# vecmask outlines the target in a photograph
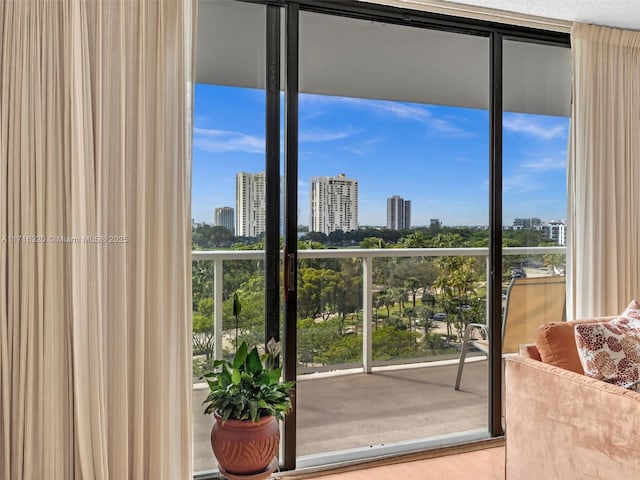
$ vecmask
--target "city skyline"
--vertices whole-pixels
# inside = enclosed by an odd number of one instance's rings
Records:
[[[386,226],[386,199],[394,195],[411,198],[412,226],[428,226],[431,218],[440,218],[444,226],[488,224],[488,112],[481,110],[386,101],[311,95],[300,95],[298,224],[307,225],[309,216],[309,185],[312,177],[344,174],[360,181],[359,225]],[[197,84],[196,91],[193,150],[193,195],[192,216],[196,222],[213,223],[214,208],[235,204],[235,174],[240,171],[264,172],[264,91]],[[566,219],[566,145],[568,130],[568,118],[504,113],[504,140],[503,225],[510,225],[514,218],[523,216],[556,219]]]

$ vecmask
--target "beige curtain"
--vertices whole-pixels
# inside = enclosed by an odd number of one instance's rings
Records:
[[[191,476],[190,253],[190,138],[193,12],[192,0],[133,1],[34,0],[0,2],[0,479],[26,479],[185,479]]]
[[[568,172],[569,214],[569,243],[568,268],[570,281],[568,292],[568,318],[585,318],[600,315],[609,315],[621,312],[630,300],[640,297],[640,32],[626,31],[576,23],[572,31],[573,83],[573,99],[571,149]]]

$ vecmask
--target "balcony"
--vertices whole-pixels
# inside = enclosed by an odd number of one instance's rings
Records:
[[[353,271],[361,277],[360,306],[344,327],[342,334],[354,338],[359,346],[357,363],[319,363],[309,357],[303,363],[304,352],[298,351],[299,362],[297,396],[297,440],[298,468],[344,463],[373,456],[392,455],[487,438],[488,386],[487,362],[479,351],[468,356],[460,392],[453,389],[459,355],[459,336],[455,327],[448,330],[445,321],[432,321],[430,331],[447,338],[448,348],[441,352],[413,357],[381,353],[380,345],[374,341],[374,335],[381,324],[377,315],[383,316],[385,308],[373,301],[381,287],[374,280],[374,271],[384,259],[420,259],[428,261],[445,258],[461,258],[474,259],[478,271],[484,271],[475,282],[474,289],[481,292],[485,281],[488,250],[484,248],[433,249],[351,249],[299,250],[299,262],[350,259],[362,267]],[[193,262],[212,262],[214,269],[213,290],[214,306],[213,310],[214,350],[216,358],[233,347],[234,335],[223,323],[224,269],[241,261],[255,262],[263,259],[264,251],[193,251]],[[201,414],[201,404],[206,396],[206,386],[195,377],[193,401],[194,411],[194,472],[211,471],[217,467],[208,442],[212,419]],[[509,265],[518,264],[528,276],[547,275],[552,273],[540,267],[543,255],[564,255],[565,247],[503,248],[506,272]],[[420,341],[424,335],[424,323],[417,318],[405,318],[406,328]],[[410,291],[406,303],[413,305]],[[483,302],[481,293],[475,301]]]

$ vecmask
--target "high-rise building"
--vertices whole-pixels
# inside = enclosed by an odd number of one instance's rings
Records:
[[[513,229],[516,230],[529,229],[533,228],[534,229],[538,227],[542,226],[542,220],[539,218],[534,217],[530,218],[515,218],[513,222]]]
[[[566,226],[564,221],[549,221],[540,227],[543,233],[543,237],[545,240],[549,240],[561,246],[566,246]]]
[[[265,173],[252,173],[240,172],[236,174],[236,236],[257,237],[265,231],[266,227],[266,192]]]
[[[214,225],[223,227],[227,229],[232,233],[236,232],[235,231],[234,208],[230,207],[221,207],[215,209],[215,221]]]
[[[411,204],[410,200],[404,200],[401,196],[395,195],[387,199],[387,228],[393,230],[401,230],[410,228],[411,222]]]
[[[346,232],[358,229],[358,181],[346,177],[343,172],[336,177],[311,177],[310,206],[310,231],[320,232],[328,234],[336,230],[342,230]]]

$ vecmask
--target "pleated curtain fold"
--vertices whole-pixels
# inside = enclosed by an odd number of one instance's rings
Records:
[[[0,2],[0,479],[28,479],[183,479],[191,477],[191,308],[190,157],[195,6],[191,0],[136,1],[33,0]]]
[[[576,23],[572,30],[573,92],[572,129],[570,137],[570,155],[568,169],[569,225],[568,275],[570,280],[568,291],[568,319],[618,314],[631,300],[640,297],[640,32],[622,30]]]

